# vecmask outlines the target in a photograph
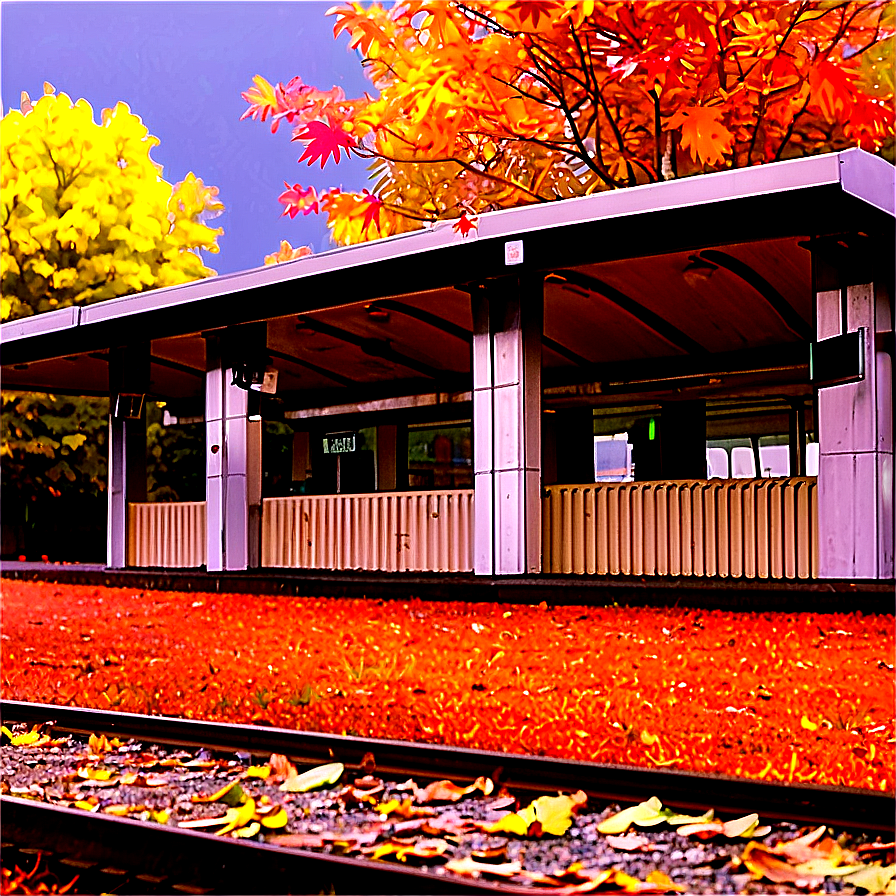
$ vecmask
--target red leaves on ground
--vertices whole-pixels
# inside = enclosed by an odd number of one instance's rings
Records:
[[[284,727],[421,741],[585,760],[735,774],[753,778],[893,790],[894,728],[892,697],[894,617],[840,613],[758,613],[646,608],[440,603],[179,593],[7,581],[3,580],[3,698],[246,723],[256,717]]]

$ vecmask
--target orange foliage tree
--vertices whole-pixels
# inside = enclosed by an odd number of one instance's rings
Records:
[[[259,75],[243,96],[250,106],[243,116],[268,121],[274,132],[285,118],[306,148],[299,161],[327,163],[353,153],[371,160],[371,189],[360,193],[289,186],[279,198],[287,215],[325,213],[335,242],[347,244],[416,229],[449,217],[465,233],[480,212],[858,146],[871,151],[893,151],[893,64],[894,4],[885,0],[516,0],[459,3],[452,0],[407,0],[386,8],[355,3],[334,8],[336,36],[347,33],[350,47],[360,53],[377,94],[349,100],[338,87],[322,92],[297,78],[273,85]],[[269,260],[294,258],[287,246]]]

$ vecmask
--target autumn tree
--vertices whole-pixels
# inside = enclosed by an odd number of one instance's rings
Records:
[[[98,124],[86,99],[75,102],[46,84],[44,96],[34,102],[24,93],[20,110],[11,111],[3,120],[0,281],[2,320],[20,318],[74,304],[82,305],[147,289],[181,283],[215,274],[203,262],[199,251],[218,252],[217,237],[222,231],[205,223],[223,210],[216,188],[207,186],[192,173],[174,186],[162,179],[162,168],[149,155],[159,142],[124,102],[103,111]],[[10,520],[10,504],[33,503],[64,492],[94,495],[105,488],[107,400],[3,391],[1,455],[4,467],[4,508]]]
[[[44,95],[33,104],[25,93],[20,110],[13,110],[3,118],[1,256],[2,319],[27,316],[71,304],[81,305],[151,288],[173,285],[216,273],[204,265],[198,250],[218,252],[217,237],[222,231],[203,222],[224,210],[214,187],[207,187],[192,173],[174,187],[161,178],[162,169],[149,154],[158,141],[124,102],[104,111],[96,124],[90,104],[82,98],[75,102],[46,84]]]
[[[855,147],[893,153],[893,64],[894,4],[888,0],[497,0],[486,1],[408,0],[389,6],[350,4],[333,9],[336,36],[344,33],[363,59],[376,94],[349,100],[338,87],[324,92],[296,78],[273,85],[259,75],[243,96],[250,105],[243,116],[269,122],[273,132],[285,120],[306,149],[298,161],[325,164],[353,153],[371,160],[372,189],[357,193],[289,185],[279,198],[287,215],[324,213],[335,242],[346,244],[415,229],[444,218],[458,218],[457,229],[469,229],[477,213],[509,206],[548,201],[712,171]],[[290,258],[290,247],[281,246],[273,261]]]

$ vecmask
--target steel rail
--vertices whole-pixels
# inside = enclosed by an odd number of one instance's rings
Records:
[[[316,763],[336,760],[351,768],[359,768],[366,753],[374,753],[378,776],[469,779],[489,774],[517,795],[583,789],[590,798],[611,802],[637,802],[655,795],[675,807],[736,813],[759,812],[763,819],[787,820],[797,823],[824,823],[854,830],[892,833],[895,802],[892,794],[855,788],[757,781],[733,776],[667,769],[650,769],[392,740],[343,736],[263,726],[251,726],[13,701],[0,701],[0,715],[5,723],[55,721],[55,729],[84,734],[99,733],[163,744],[248,752],[262,757],[279,752],[301,762]]]

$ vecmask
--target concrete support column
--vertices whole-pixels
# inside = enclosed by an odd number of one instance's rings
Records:
[[[891,294],[883,281],[860,283],[861,274],[869,276],[870,264],[845,276],[841,266],[839,289],[829,277],[820,276],[816,265],[816,304],[817,338],[821,340],[865,328],[864,380],[819,389],[817,426],[820,452],[818,487],[819,538],[819,574],[821,578],[888,579],[894,576],[892,372],[892,337]]]
[[[473,360],[474,509],[474,570],[477,575],[515,575],[541,572],[541,426],[541,339],[543,324],[543,280],[539,277],[527,278],[507,278],[473,294],[474,343]]]
[[[240,339],[223,340],[211,337],[207,338],[206,409],[206,501],[207,523],[207,567],[208,571],[239,570],[249,568],[251,549],[253,561],[258,562],[258,533],[250,534],[250,496],[258,506],[251,515],[254,527],[260,526],[261,438],[261,422],[248,419],[249,392],[233,383],[233,368],[239,358],[239,352],[248,350],[246,335],[240,330]]]
[[[109,423],[107,547],[107,566],[113,570],[127,567],[129,538],[128,515],[128,502],[145,502],[147,494],[146,463],[146,422],[145,395],[149,387],[150,371],[150,349],[147,343],[113,349],[109,354],[109,392],[110,396]]]

